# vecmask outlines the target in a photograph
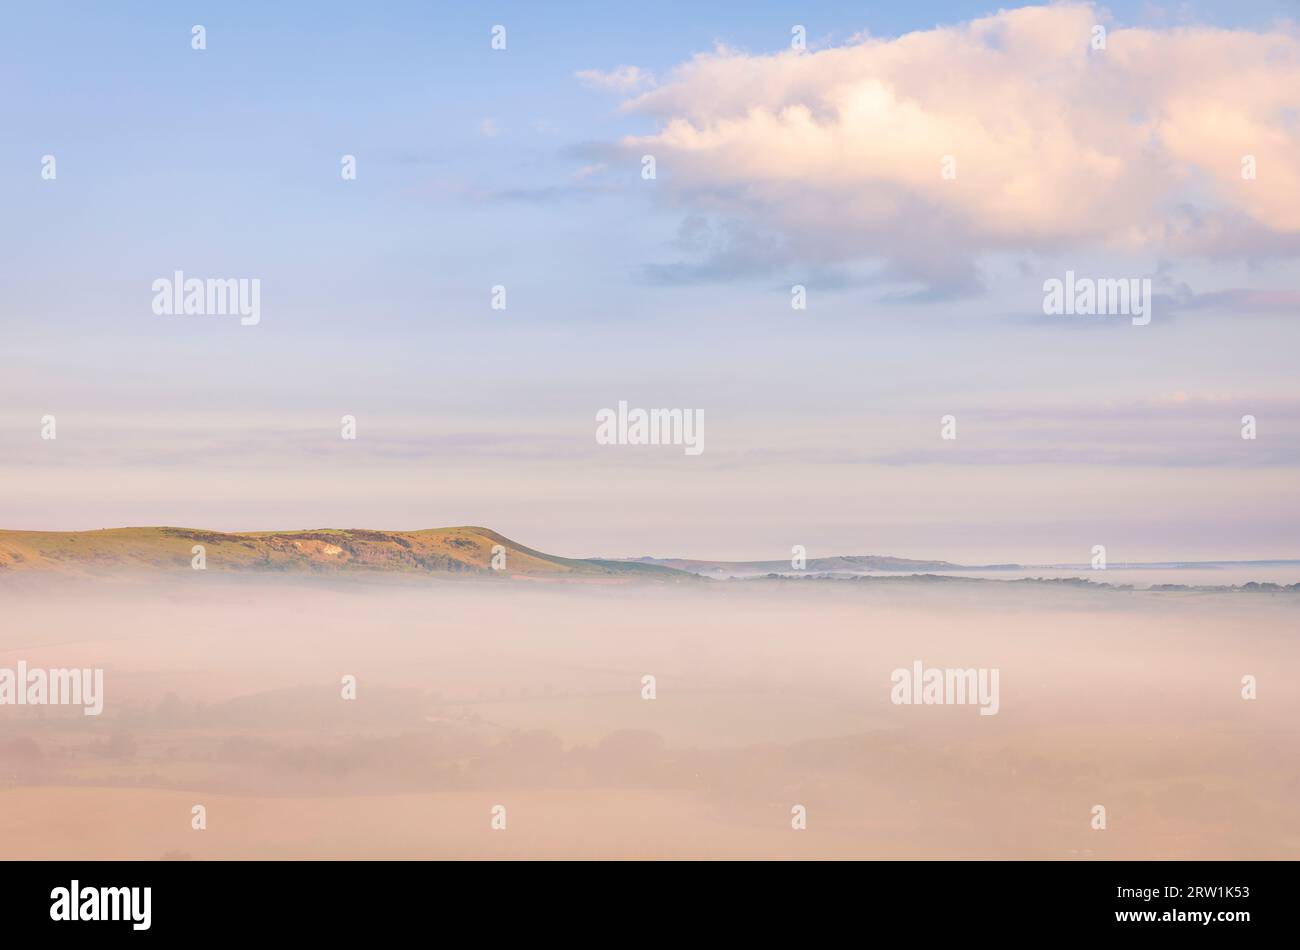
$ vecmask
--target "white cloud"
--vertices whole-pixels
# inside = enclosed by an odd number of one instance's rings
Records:
[[[635,66],[621,65],[610,71],[603,71],[595,69],[578,71],[574,74],[582,83],[590,88],[625,94],[654,84],[654,78],[652,74]]]
[[[584,180],[598,175],[604,171],[607,167],[605,163],[591,163],[581,167],[575,172],[573,177],[577,180]]]
[[[1108,16],[1087,4],[1014,9],[963,24],[814,52],[754,55],[718,48],[676,68],[660,86],[623,103],[624,111],[657,118],[658,131],[622,141],[630,153],[654,153],[666,195],[742,223],[746,232],[775,234],[789,256],[813,261],[880,260],[889,271],[933,285],[970,285],[979,255],[1000,251],[1052,251],[1093,247],[1132,252],[1241,258],[1300,254],[1300,38],[1293,24],[1262,32],[1205,27],[1109,29],[1105,50],[1090,49],[1093,26]],[[1242,180],[1245,155],[1254,155],[1259,177]],[[953,156],[956,180],[941,177],[943,156]]]

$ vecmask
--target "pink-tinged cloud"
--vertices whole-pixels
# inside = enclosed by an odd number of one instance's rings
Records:
[[[935,284],[972,283],[978,255],[999,251],[1056,251],[1086,248],[1232,258],[1300,255],[1300,33],[1291,23],[1263,32],[1202,27],[1155,29],[1108,25],[1108,14],[1088,4],[1006,10],[968,23],[817,51],[753,55],[720,48],[677,67],[657,88],[624,102],[623,109],[658,120],[657,132],[623,140],[629,151],[655,154],[666,194],[714,214],[726,231],[769,234],[791,258],[807,261],[881,260],[894,273]],[[735,266],[736,248],[713,246],[709,252]],[[1108,26],[1104,49],[1094,49],[1095,26]],[[1245,156],[1253,156],[1255,179],[1242,178]],[[944,178],[945,155],[957,177]]]
[[[593,69],[579,71],[574,74],[583,84],[590,88],[626,94],[654,84],[653,74],[636,66],[621,65],[615,69],[608,71]]]

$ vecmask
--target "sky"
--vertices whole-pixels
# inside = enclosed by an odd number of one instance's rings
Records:
[[[1097,543],[1116,561],[1300,557],[1300,398],[1296,381],[1300,276],[1300,6],[1292,3],[992,7],[975,4],[233,4],[31,4],[4,10],[0,61],[0,527],[59,531],[161,523],[225,530],[484,524],[533,547],[568,555],[778,558],[802,543],[811,555],[878,554],[972,562],[1086,562]],[[706,448],[596,444],[595,413],[619,403],[701,411]],[[152,283],[179,270],[189,277],[259,279],[261,319],[154,313]],[[1044,280],[1079,277],[1152,281],[1151,320],[1043,314]],[[342,416],[356,417],[356,440],[340,438]],[[1257,438],[1240,437],[1245,414],[1256,417]],[[941,418],[952,415],[958,437],[941,439]],[[55,416],[58,438],[42,439],[44,416]],[[806,310],[791,307],[793,286],[806,288]],[[342,178],[342,156],[355,157],[356,180]],[[492,309],[492,287],[506,288],[506,309]],[[204,26],[206,49],[191,48],[193,25]]]

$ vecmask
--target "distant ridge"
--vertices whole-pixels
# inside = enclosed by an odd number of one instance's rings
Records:
[[[1096,576],[1088,563],[1036,564],[1003,563],[972,565],[936,560],[925,560],[873,555],[855,556],[837,556],[808,559],[802,570],[795,570],[789,560],[737,561],[645,557],[629,558],[624,562],[668,567],[708,577],[740,579],[773,575],[809,576],[820,575],[915,574],[958,574],[964,572],[1030,572],[1038,570],[1068,570]],[[1108,565],[1110,570],[1202,570],[1234,567],[1300,566],[1300,559],[1267,559],[1238,561],[1114,562]]]
[[[488,528],[464,526],[401,532],[355,529],[227,533],[167,526],[119,528],[77,532],[43,532],[0,530],[0,574],[51,571],[102,573],[129,570],[191,569],[192,547],[202,544],[207,570],[316,573],[371,572],[443,575],[516,576],[550,579],[595,580],[646,579],[693,582],[695,576],[666,566],[596,559],[573,559],[547,554],[522,545]],[[493,548],[504,548],[505,569],[492,570]]]
[[[859,573],[871,571],[890,573],[918,573],[969,570],[1021,570],[1024,566],[1017,564],[963,565],[937,560],[922,560],[876,555],[838,556],[807,559],[803,573]],[[794,573],[790,560],[752,561],[719,561],[667,558],[639,557],[625,562],[668,567],[705,576],[722,577],[743,577],[776,573]]]

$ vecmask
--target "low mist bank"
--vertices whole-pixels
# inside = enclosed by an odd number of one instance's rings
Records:
[[[0,857],[141,857],[833,856],[838,857],[1295,857],[1300,855],[1300,823],[1291,804],[1300,790],[1295,596],[1165,593],[982,584],[896,585],[756,582],[694,586],[384,583],[196,573],[153,580],[5,579],[0,666],[103,668],[105,701],[100,717],[54,706],[0,706]],[[926,667],[998,670],[997,714],[981,716],[977,705],[895,705],[890,675],[920,660]],[[194,804],[207,808],[207,830],[190,828]],[[1258,699],[1242,699],[1244,675],[1258,680]],[[505,831],[490,828],[496,804],[510,816]],[[795,805],[806,808],[807,830],[790,828]],[[1096,805],[1106,807],[1107,829],[1090,828]],[[343,699],[344,677],[355,677],[356,699]]]

